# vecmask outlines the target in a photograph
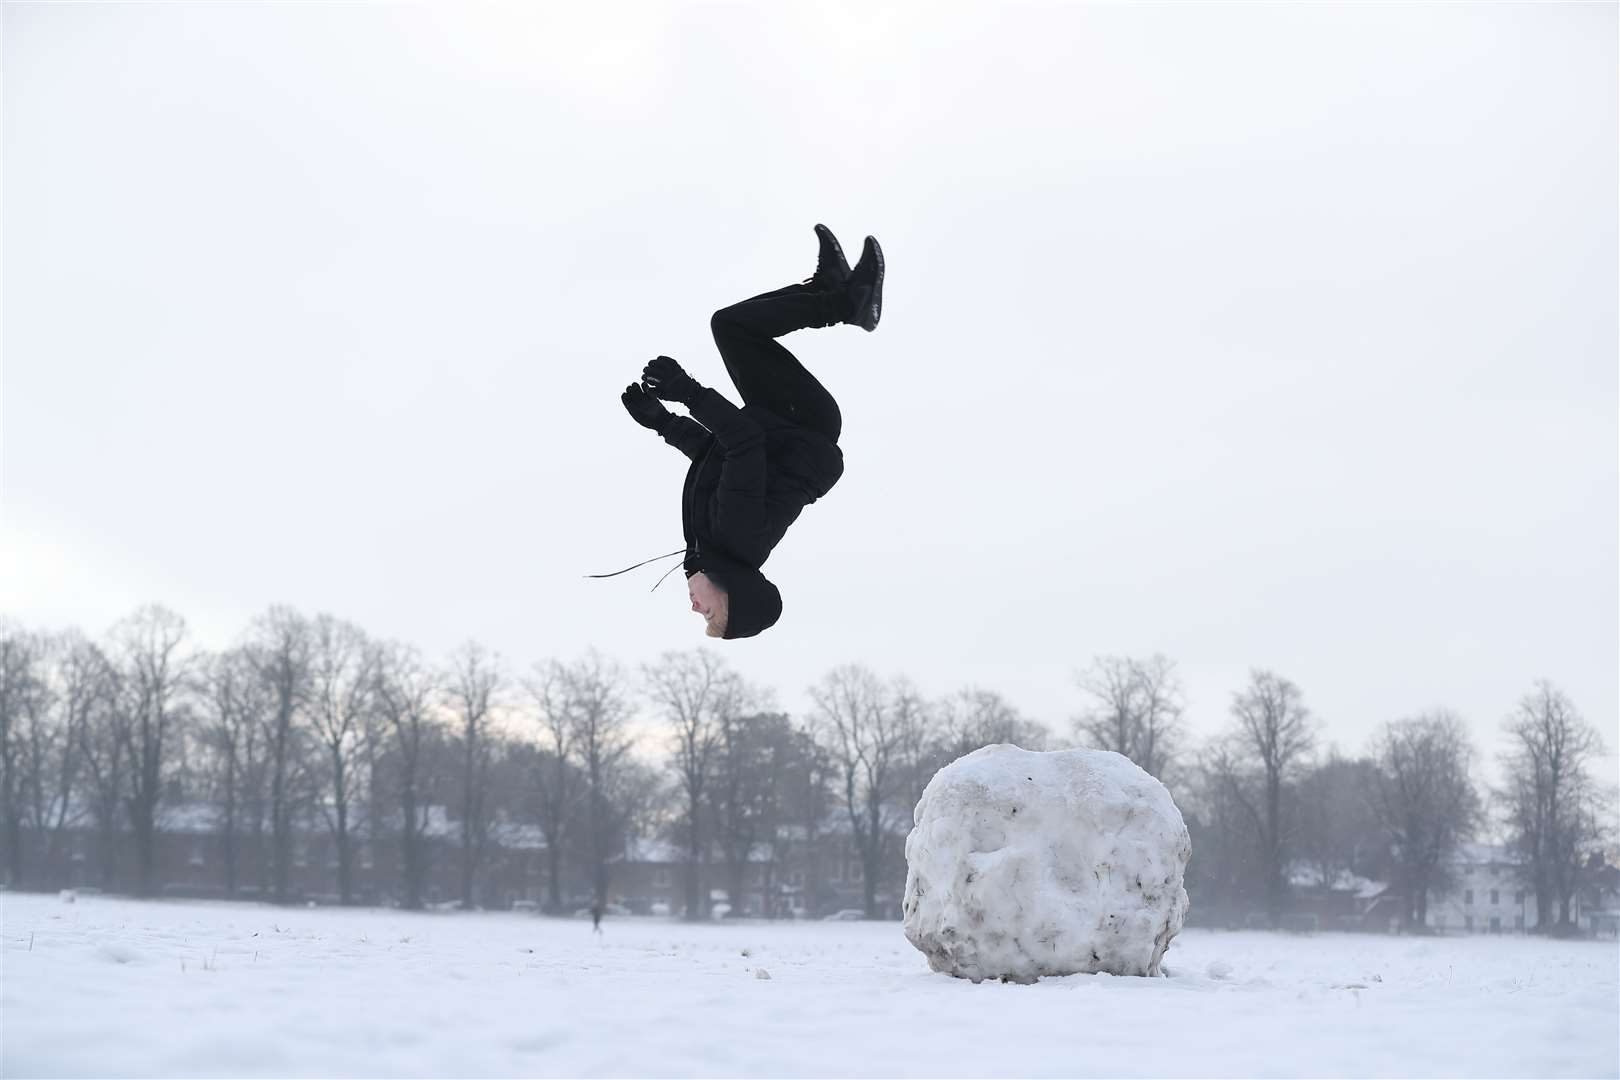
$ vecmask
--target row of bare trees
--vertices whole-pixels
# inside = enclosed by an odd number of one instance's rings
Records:
[[[497,813],[515,820],[549,809],[549,831],[592,837],[598,862],[612,857],[613,834],[629,820],[619,788],[645,788],[645,768],[628,759],[628,709],[600,659],[539,666],[530,678],[514,678],[498,656],[470,643],[435,665],[410,646],[374,640],[350,622],[276,607],[256,619],[233,647],[213,654],[196,648],[181,617],[161,607],[143,607],[97,642],[77,632],[43,634],[0,623],[0,826],[7,883],[29,883],[29,857],[43,866],[58,862],[68,833],[94,828],[102,878],[111,884],[126,848],[132,848],[136,892],[154,891],[155,844],[163,809],[201,800],[216,810],[224,889],[232,894],[245,885],[275,899],[288,899],[296,836],[315,825],[328,831],[336,858],[335,891],[345,903],[353,899],[357,848],[386,834],[400,843],[403,903],[421,905],[432,811],[443,806],[456,821],[462,899],[470,903]],[[558,733],[552,744],[514,726],[525,694],[540,705],[541,731]],[[581,806],[569,797],[574,786],[588,797]]]
[[[453,818],[462,901],[471,905],[496,821],[536,823],[545,835],[547,904],[562,907],[571,871],[581,871],[598,902],[607,900],[609,869],[630,833],[672,839],[685,850],[685,909],[703,914],[699,867],[712,860],[727,866],[737,891],[752,854],[768,843],[778,863],[798,844],[813,850],[829,830],[848,837],[862,865],[866,907],[874,912],[895,866],[912,804],[935,769],[962,753],[996,740],[1042,747],[1048,735],[994,692],[973,689],[930,703],[909,684],[854,665],[832,671],[813,689],[814,714],[797,724],[711,652],[670,653],[632,673],[592,653],[574,664],[548,660],[518,675],[498,656],[470,643],[435,665],[408,646],[372,639],[350,622],[276,606],[254,620],[233,646],[212,654],[196,647],[178,614],[152,606],[119,623],[101,640],[29,632],[13,622],[0,628],[0,790],[7,882],[32,883],[25,859],[50,866],[66,832],[96,825],[102,878],[110,885],[125,849],[133,848],[136,892],[155,891],[155,844],[164,812],[201,801],[216,809],[223,890],[290,899],[297,840],[315,824],[329,835],[336,861],[334,892],[345,903],[354,899],[357,850],[384,837],[398,845],[402,904],[423,904],[433,810]]]
[[[69,830],[95,829],[102,866],[111,867],[120,845],[133,847],[138,891],[154,889],[154,845],[164,806],[199,799],[216,808],[226,891],[251,883],[260,894],[287,899],[295,835],[318,822],[336,851],[336,895],[353,900],[357,848],[385,837],[398,845],[402,904],[423,904],[433,811],[453,820],[460,899],[472,905],[497,825],[536,824],[543,831],[547,906],[564,906],[567,881],[582,880],[599,903],[609,896],[609,869],[630,836],[658,837],[680,848],[686,912],[704,914],[701,865],[716,860],[740,880],[752,854],[769,844],[771,865],[836,829],[858,856],[867,912],[898,892],[901,848],[914,803],[937,768],[982,745],[1008,741],[1031,749],[1078,744],[1122,753],[1171,786],[1196,835],[1189,886],[1201,906],[1256,909],[1280,920],[1303,867],[1325,884],[1351,872],[1394,882],[1404,902],[1403,921],[1419,927],[1461,844],[1494,831],[1519,849],[1544,929],[1566,921],[1595,851],[1612,838],[1612,798],[1590,774],[1602,740],[1556,687],[1539,682],[1505,723],[1501,789],[1488,792],[1474,780],[1477,755],[1460,718],[1443,710],[1387,722],[1359,758],[1317,753],[1321,728],[1294,682],[1260,669],[1230,699],[1226,729],[1197,745],[1187,734],[1185,694],[1174,662],[1164,657],[1097,657],[1075,676],[1084,704],[1060,737],[995,692],[977,688],[930,700],[905,678],[884,678],[859,664],[832,669],[810,688],[811,712],[797,722],[775,708],[770,690],[749,683],[711,651],[671,652],[631,672],[593,653],[575,662],[543,661],[521,672],[472,642],[433,664],[410,646],[373,639],[349,622],[275,607],[254,620],[234,646],[214,654],[194,647],[178,614],[148,606],[94,641],[75,631],[50,636],[0,622],[0,828],[7,881],[28,883],[28,851],[45,864]]]
[[[1544,680],[1523,697],[1502,726],[1501,785],[1491,789],[1476,780],[1479,755],[1460,716],[1441,708],[1382,724],[1361,757],[1316,756],[1320,728],[1297,686],[1272,672],[1255,671],[1248,686],[1232,698],[1230,728],[1203,749],[1181,780],[1205,839],[1202,865],[1222,901],[1260,900],[1274,925],[1288,904],[1291,879],[1302,869],[1323,886],[1352,873],[1390,882],[1400,902],[1401,925],[1415,930],[1426,925],[1430,897],[1455,885],[1454,865],[1461,846],[1474,839],[1499,838],[1515,853],[1524,883],[1535,893],[1537,930],[1569,929],[1575,892],[1592,881],[1616,839],[1615,792],[1599,785],[1591,770],[1604,749],[1601,738],[1562,692]],[[1263,896],[1252,896],[1255,881],[1263,883]]]

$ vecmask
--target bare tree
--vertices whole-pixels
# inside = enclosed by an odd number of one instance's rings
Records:
[[[258,746],[270,706],[268,690],[258,678],[248,657],[239,648],[213,657],[206,678],[209,709],[199,734],[204,746],[211,752],[214,775],[214,797],[221,811],[221,843],[224,886],[228,895],[235,895],[241,882],[241,841],[245,817],[251,820],[256,805],[254,797],[259,773]],[[262,826],[262,811],[258,823]]]
[[[49,886],[46,876],[50,863],[45,856],[42,832],[48,813],[46,805],[47,792],[54,787],[51,779],[59,742],[55,724],[56,690],[51,677],[52,644],[48,636],[40,635],[36,640],[38,649],[30,692],[21,695],[21,723],[12,734],[12,765],[17,777],[13,797],[16,803],[15,813],[26,832],[21,838],[23,846],[31,849],[24,862],[35,867],[26,875],[36,886]]]
[[[748,690],[735,696],[731,704],[721,710],[715,780],[709,797],[718,845],[726,864],[732,916],[744,914],[742,899],[751,867],[758,867],[762,878],[770,862],[762,845],[773,836],[779,815],[778,788],[781,764],[791,744],[792,729],[785,714],[758,711],[754,706],[764,697],[759,692]],[[765,890],[765,913],[770,911],[769,881],[761,880]]]
[[[686,920],[701,920],[708,914],[700,892],[699,866],[706,858],[703,832],[705,797],[720,738],[721,717],[734,698],[737,680],[711,651],[699,649],[688,653],[666,652],[656,665],[644,665],[643,673],[647,695],[663,715],[671,730],[671,762],[675,768],[683,809],[680,825],[687,857],[683,868]]]
[[[0,837],[4,840],[6,882],[11,888],[20,885],[24,877],[23,820],[24,725],[26,716],[35,709],[35,700],[45,691],[42,670],[43,641],[14,621],[0,622]]]
[[[1239,796],[1246,791],[1250,779],[1235,757],[1230,739],[1217,739],[1206,746],[1183,775],[1176,797],[1192,837],[1192,858],[1187,867],[1186,887],[1204,918],[1231,925],[1242,925],[1244,915],[1258,903],[1264,903],[1266,875],[1263,868],[1257,818]]]
[[[308,713],[325,761],[324,773],[329,797],[322,805],[335,847],[338,864],[338,890],[343,905],[353,902],[352,804],[365,777],[357,775],[365,761],[366,727],[376,683],[374,675],[375,652],[361,630],[352,624],[322,613],[310,627],[310,679]]]
[[[308,621],[293,609],[277,605],[253,621],[245,649],[271,697],[271,707],[267,714],[264,741],[269,777],[269,817],[271,828],[271,886],[277,902],[287,901],[295,817],[304,809],[303,798],[312,780],[307,774],[306,742],[308,738],[305,711],[310,695],[311,634]]]
[[[937,769],[964,755],[986,746],[1006,743],[1030,750],[1045,750],[1051,735],[1044,724],[1027,718],[998,692],[971,686],[935,703],[931,713],[932,719],[928,732],[932,737],[925,774],[918,778],[924,786]]]
[[[374,703],[384,726],[391,733],[397,764],[397,785],[401,814],[403,905],[410,910],[422,908],[427,867],[426,828],[426,764],[438,723],[434,711],[439,690],[436,678],[413,647],[391,644],[379,647],[374,674]]]
[[[608,775],[605,804],[607,813],[606,830],[616,852],[609,862],[616,859],[634,837],[654,834],[666,824],[678,796],[673,779],[666,770],[626,755]]]
[[[1093,748],[1120,752],[1153,776],[1163,780],[1179,748],[1183,733],[1184,696],[1174,662],[1158,654],[1144,659],[1099,655],[1088,669],[1077,677],[1077,684],[1093,698],[1093,703],[1074,723],[1076,737]]]
[[[632,745],[627,723],[631,714],[623,692],[624,677],[618,667],[592,652],[583,660],[566,668],[568,709],[572,724],[570,739],[574,760],[584,781],[583,839],[590,862],[595,903],[606,904],[610,863],[618,852],[621,824],[613,796],[619,771]]]
[[[1235,797],[1255,822],[1266,881],[1267,914],[1274,927],[1280,919],[1286,886],[1287,842],[1283,805],[1284,788],[1315,746],[1315,721],[1304,705],[1300,689],[1290,681],[1269,671],[1253,670],[1248,688],[1235,694],[1230,708],[1234,723],[1227,747],[1217,755],[1217,765]]]
[[[27,721],[25,736],[27,823],[39,844],[42,865],[57,867],[67,830],[80,824],[84,810],[80,789],[84,736],[93,712],[107,698],[106,662],[100,651],[76,630],[43,639],[42,692],[24,696]]]
[[[1474,751],[1460,719],[1444,710],[1388,723],[1376,737],[1372,748],[1378,767],[1374,806],[1390,845],[1397,881],[1403,893],[1402,926],[1408,929],[1425,927],[1429,893],[1451,884],[1446,869],[1460,845],[1472,835],[1480,820],[1481,801],[1470,775]]]
[[[1507,783],[1500,794],[1513,842],[1525,856],[1526,878],[1536,894],[1538,931],[1562,930],[1572,925],[1571,904],[1587,870],[1588,857],[1604,834],[1601,795],[1588,770],[1592,759],[1604,753],[1603,741],[1597,730],[1584,720],[1564,693],[1543,679],[1523,699],[1504,725],[1511,744],[1502,761]]]
[[[80,757],[88,782],[86,792],[97,835],[97,879],[101,888],[109,890],[117,885],[120,830],[123,822],[127,764],[121,730],[122,674],[101,649],[93,647],[92,657],[99,663],[100,692],[93,701],[85,724],[80,730]]]
[[[154,605],[141,608],[114,628],[112,635],[122,677],[118,698],[116,730],[129,768],[126,804],[135,842],[137,862],[137,892],[149,896],[153,889],[157,812],[163,797],[167,766],[173,753],[182,695],[186,693],[193,658],[183,650],[187,630],[183,618],[166,608]]]
[[[538,712],[538,743],[541,754],[537,769],[538,804],[546,845],[548,911],[557,912],[562,908],[561,883],[562,857],[572,835],[570,827],[575,819],[581,785],[580,774],[573,764],[574,710],[574,678],[569,668],[553,661],[536,663],[524,685]]]
[[[490,728],[506,679],[499,656],[488,652],[474,642],[467,642],[454,653],[443,681],[448,702],[453,711],[461,759],[461,898],[464,908],[473,906],[474,882],[488,841],[489,817],[485,793],[490,760]]]
[[[1349,759],[1332,750],[1326,759],[1303,772],[1295,785],[1297,850],[1298,863],[1313,871],[1319,887],[1332,888],[1350,873],[1370,875],[1380,872],[1386,865],[1387,844],[1374,810],[1374,790],[1378,781],[1376,764],[1369,758]]]
[[[900,685],[887,690],[867,668],[848,664],[830,671],[810,692],[815,704],[816,735],[833,761],[857,852],[862,862],[865,913],[868,918],[878,918],[876,891],[886,856],[894,849],[899,834],[909,825],[909,806],[897,805],[914,779],[913,764],[906,751],[919,745],[918,729],[925,723],[924,711],[916,695]]]

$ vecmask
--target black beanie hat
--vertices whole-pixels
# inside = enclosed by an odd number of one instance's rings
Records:
[[[706,556],[703,571],[728,594],[728,611],[726,629],[723,638],[729,640],[752,637],[773,626],[779,618],[783,608],[779,591],[759,570],[739,564],[724,562]]]

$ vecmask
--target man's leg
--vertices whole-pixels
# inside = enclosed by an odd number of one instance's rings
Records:
[[[794,285],[746,300],[715,312],[710,327],[729,374],[746,404],[763,408],[820,433],[835,443],[841,432],[841,413],[831,394],[776,338],[797,329],[832,325],[842,320],[838,305],[848,303],[841,292],[814,292],[804,285]]]

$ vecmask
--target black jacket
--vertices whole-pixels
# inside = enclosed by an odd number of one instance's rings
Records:
[[[701,570],[728,592],[727,639],[752,636],[774,624],[781,612],[780,594],[759,569],[805,506],[826,494],[843,474],[843,456],[837,445],[822,435],[756,406],[739,409],[713,389],[703,387],[689,404],[690,418],[675,416],[659,433],[691,460],[683,488],[682,521],[686,544],[685,571],[688,576]]]

